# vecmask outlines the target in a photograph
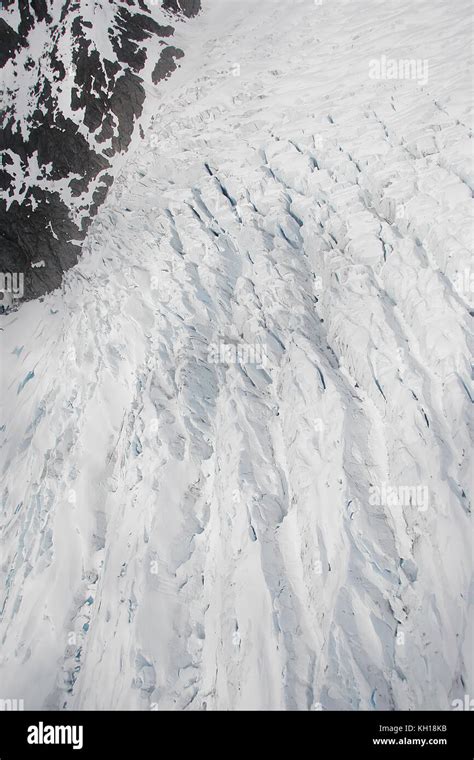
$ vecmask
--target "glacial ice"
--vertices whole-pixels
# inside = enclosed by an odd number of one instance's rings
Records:
[[[0,697],[24,698],[26,709],[335,709],[339,710],[450,709],[453,701],[472,693],[472,570],[470,420],[472,174],[468,64],[470,7],[466,0],[377,2],[208,0],[198,18],[177,28],[175,43],[187,53],[153,102],[154,119],[141,144],[129,156],[90,228],[79,263],[66,274],[61,288],[2,317],[2,415],[1,607]],[[381,57],[429,60],[429,81],[369,78],[369,61]],[[387,488],[412,496],[389,503]]]

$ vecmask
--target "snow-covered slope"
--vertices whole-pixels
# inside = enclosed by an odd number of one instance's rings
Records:
[[[79,264],[65,275],[62,288],[3,317],[2,442],[2,576],[5,588],[1,625],[0,697],[24,698],[27,709],[450,709],[453,699],[472,693],[472,626],[469,603],[472,564],[469,411],[471,399],[469,358],[471,189],[469,86],[469,4],[463,0],[420,2],[206,1],[202,14],[176,32],[177,45],[188,52],[179,71],[160,85],[161,100],[142,148],[130,156],[90,228]],[[409,78],[372,78],[387,71],[382,59],[418,61]]]

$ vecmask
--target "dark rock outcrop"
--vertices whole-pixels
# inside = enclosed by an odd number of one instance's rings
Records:
[[[158,83],[161,79],[167,79],[177,67],[175,60],[184,56],[183,51],[173,46],[168,46],[161,51],[160,58],[155,67],[152,73],[152,80],[154,84]]]
[[[93,18],[86,17],[78,0],[19,0],[16,14],[13,0],[4,0],[4,17],[0,19],[0,65],[3,69],[2,110],[0,114],[0,287],[10,279],[4,273],[23,273],[25,300],[35,298],[59,286],[64,272],[76,263],[87,228],[113,181],[114,156],[129,149],[135,129],[143,136],[141,119],[145,99],[144,76],[154,84],[171,75],[184,53],[168,43],[174,34],[173,15],[191,17],[200,11],[200,0],[163,0],[159,9],[141,0],[102,0],[96,3]],[[8,294],[0,293],[0,309],[8,300]],[[38,50],[38,33],[45,36]],[[30,46],[31,34],[35,34],[35,44]]]

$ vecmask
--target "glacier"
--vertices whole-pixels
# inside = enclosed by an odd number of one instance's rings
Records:
[[[149,126],[121,160],[114,182],[88,229],[78,263],[64,274],[60,287],[1,316],[2,371],[1,438],[2,449],[0,698],[24,699],[26,710],[447,710],[473,692],[471,448],[472,187],[469,3],[462,0],[341,1],[203,0],[199,15],[176,28],[172,43],[186,52],[177,70],[148,97]],[[427,62],[428,69],[403,65],[389,78],[387,60]]]

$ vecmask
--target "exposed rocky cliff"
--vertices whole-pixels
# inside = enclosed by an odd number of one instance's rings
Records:
[[[0,172],[0,290],[13,291],[10,273],[17,284],[17,293],[4,292],[0,306],[34,298],[59,286],[64,272],[77,262],[84,234],[113,181],[117,158],[130,148],[134,135],[143,134],[146,95],[174,70],[184,53],[172,44],[176,23],[198,13],[201,0],[165,0],[147,4],[142,0],[6,0],[0,21],[0,61],[3,82],[0,142],[2,165]]]

